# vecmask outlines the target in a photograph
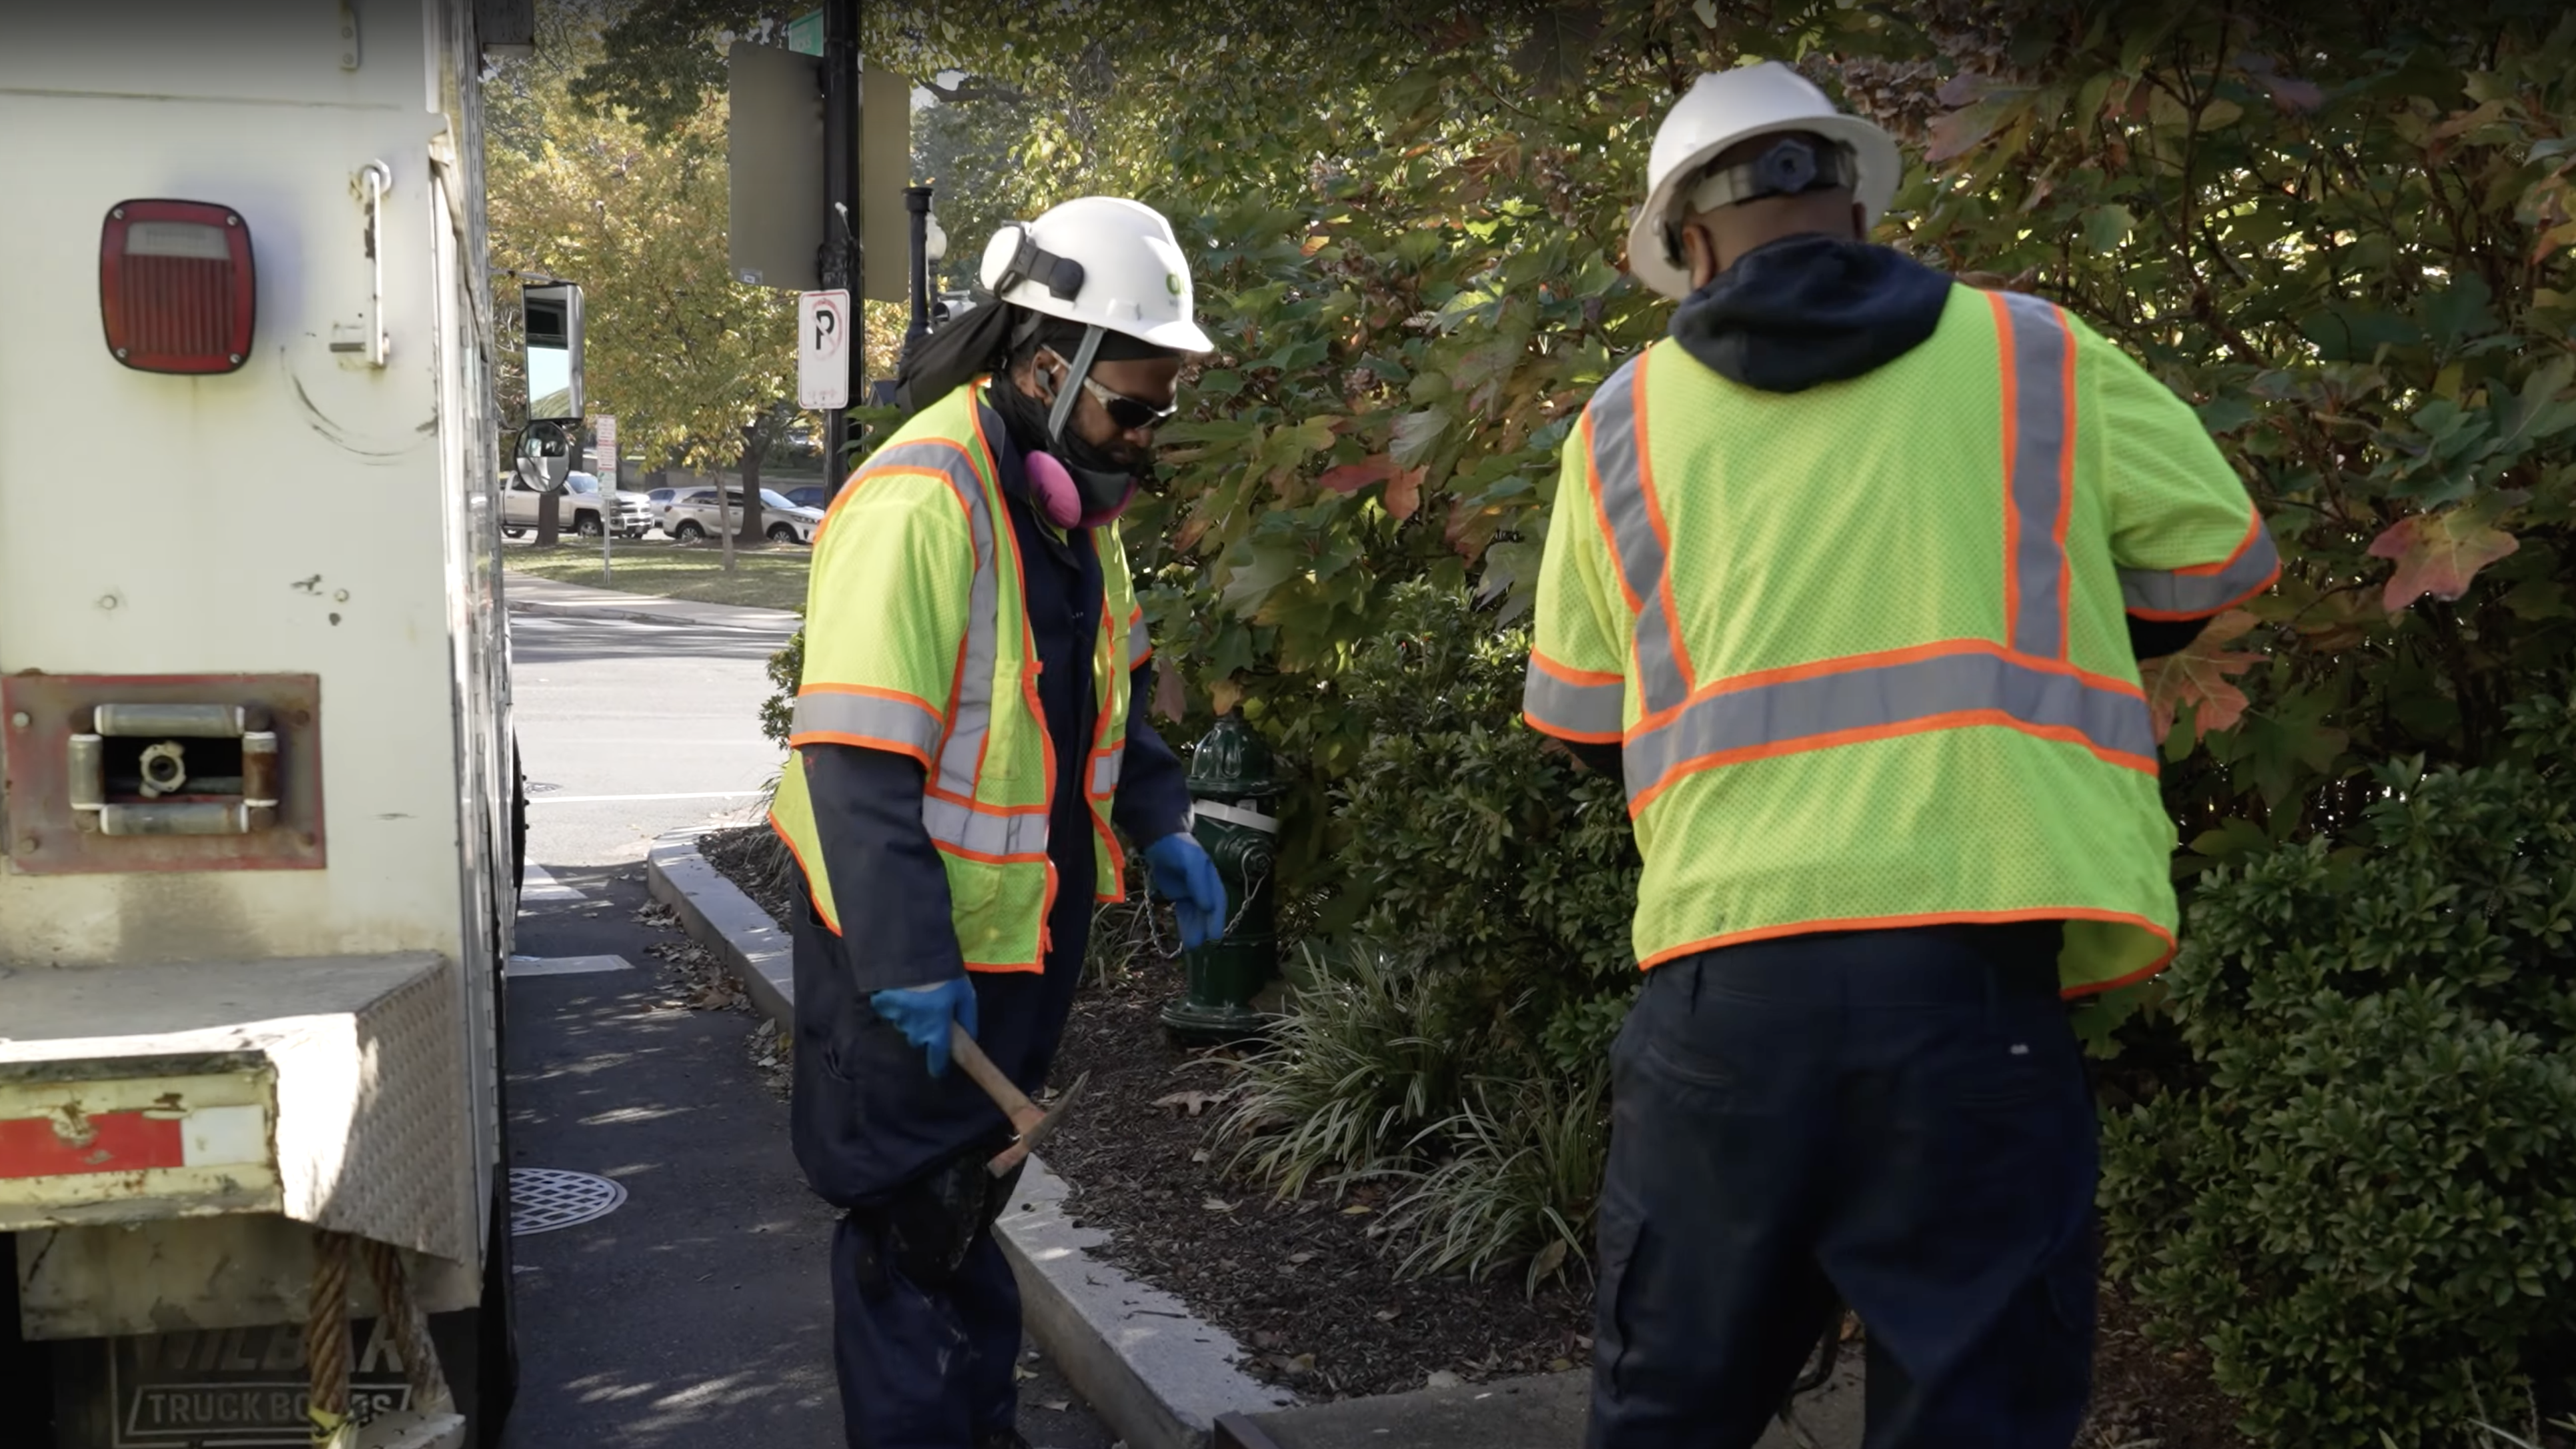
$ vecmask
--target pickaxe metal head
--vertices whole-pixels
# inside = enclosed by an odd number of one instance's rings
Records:
[[[990,1160],[988,1167],[993,1177],[1005,1176],[1025,1159],[1035,1145],[1052,1131],[1080,1095],[1088,1079],[1087,1072],[1078,1077],[1049,1110],[1037,1107],[981,1050],[961,1024],[951,1022],[951,1054],[1003,1112],[1016,1133],[1014,1142]]]

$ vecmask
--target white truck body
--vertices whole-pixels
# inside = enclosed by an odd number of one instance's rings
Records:
[[[499,973],[516,904],[506,626],[500,594],[493,320],[484,256],[478,41],[473,0],[136,0],[118,7],[0,6],[0,334],[0,1245],[16,1322],[0,1321],[0,1355],[52,1380],[56,1449],[285,1443],[256,1406],[231,1415],[168,1385],[300,1385],[301,1368],[258,1346],[304,1317],[316,1228],[399,1247],[427,1311],[493,1313],[487,1259],[506,1239],[497,1028]],[[237,213],[255,256],[256,316],[250,353],[236,371],[198,377],[133,370],[102,341],[102,226],[120,204],[150,197],[212,202]],[[237,739],[179,741],[237,778],[208,777],[195,821],[229,820],[222,833],[169,835],[181,795],[82,806],[79,736],[105,751],[111,801],[120,751],[179,707],[239,709]],[[64,490],[110,452],[138,467],[115,531],[76,525]],[[281,480],[359,502],[353,511],[280,506]],[[14,1412],[0,1363],[0,1444],[44,1443]],[[275,796],[262,821],[252,754],[275,739]],[[116,1379],[138,1363],[167,1369],[158,1399]]]

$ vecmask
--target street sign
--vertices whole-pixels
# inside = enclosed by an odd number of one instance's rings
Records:
[[[820,9],[788,21],[785,32],[788,49],[798,53],[819,57],[825,52],[825,15]]]
[[[602,414],[595,419],[596,449],[602,468],[612,480],[617,474],[618,443],[617,418],[611,414]]]
[[[850,334],[855,324],[848,290],[828,290],[802,292],[799,301],[798,379],[800,407],[819,410],[845,409],[849,399]]]

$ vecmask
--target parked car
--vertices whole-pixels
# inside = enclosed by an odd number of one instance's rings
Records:
[[[602,530],[602,488],[599,479],[586,472],[569,473],[558,507],[558,525],[585,538],[597,538]],[[541,490],[523,476],[512,476],[503,493],[502,523],[505,536],[515,538],[538,526]],[[652,526],[653,516],[644,495],[631,490],[615,490],[613,508],[620,537],[639,538]]]
[[[827,512],[834,490],[821,485],[806,485],[783,491],[789,502],[799,507]]]
[[[727,523],[739,519],[745,507],[744,494],[741,489],[727,489],[723,515],[719,513],[717,490],[711,487],[686,491],[661,508],[655,520],[671,538],[686,544],[712,537]],[[759,491],[763,513],[761,523],[764,536],[776,543],[810,543],[824,516],[820,509],[799,506],[777,492],[765,488]]]

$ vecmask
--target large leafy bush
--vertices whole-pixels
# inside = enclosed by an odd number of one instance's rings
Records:
[[[1308,886],[1323,902],[1317,928],[1371,944],[1308,952],[1295,1012],[1275,1047],[1253,1061],[1228,1129],[1247,1144],[1238,1159],[1291,1193],[1317,1178],[1386,1175],[1416,1178],[1397,1220],[1420,1231],[1413,1266],[1480,1270],[1520,1256],[1549,1272],[1583,1249],[1605,1139],[1604,1050],[1636,979],[1628,931],[1637,863],[1618,783],[1584,771],[1547,739],[1511,724],[1528,649],[1527,626],[1499,626],[1460,591],[1411,582],[1389,589],[1389,625],[1357,648],[1333,688],[1337,703],[1372,729],[1333,791],[1324,850]]]
[[[2151,1099],[2108,1123],[2103,1194],[2112,1262],[2170,1327],[2209,1345],[2220,1385],[2245,1404],[2247,1428],[2271,1444],[2360,1448],[2450,1442],[2476,1418],[2537,1397],[2561,1411],[2576,1388],[2576,808],[2567,761],[2576,738],[2564,706],[2524,716],[2530,759],[2426,772],[2419,763],[2374,772],[2375,799],[2348,846],[2319,839],[2272,849],[2211,873],[2192,909],[2188,944],[2171,972],[2175,1021],[2208,1070],[2208,1084]]]

